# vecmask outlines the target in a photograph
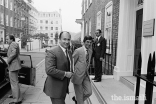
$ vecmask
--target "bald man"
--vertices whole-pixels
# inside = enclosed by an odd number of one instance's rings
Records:
[[[67,93],[69,93],[68,87],[69,85],[70,79],[73,73],[72,72],[72,55],[68,48],[70,44],[71,36],[69,32],[64,31],[60,33],[59,38],[59,45],[54,47],[50,50],[47,50],[45,60],[45,69],[47,76],[47,78],[45,82],[44,89],[45,94],[51,98],[52,104],[65,104],[65,98]]]

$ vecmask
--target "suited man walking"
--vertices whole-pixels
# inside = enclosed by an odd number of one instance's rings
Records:
[[[100,82],[102,78],[102,61],[105,57],[106,47],[106,42],[105,38],[102,37],[101,34],[102,33],[100,29],[97,29],[95,35],[96,33],[96,39],[94,45],[95,45],[93,50],[94,52],[93,57],[94,55],[95,67],[95,77],[92,79],[96,81],[93,82]]]
[[[85,44],[81,47],[75,50],[75,52],[73,54],[73,61],[74,69],[74,73],[71,80],[74,86],[75,93],[76,97],[76,98],[77,99],[73,98],[77,104],[84,104],[84,102],[87,98],[91,96],[92,93],[91,84],[88,71],[89,70],[90,62],[91,62],[92,50],[90,48],[92,40],[92,37],[90,36],[85,36],[83,41],[84,43]]]
[[[45,59],[45,69],[47,76],[44,86],[44,93],[51,98],[52,104],[65,104],[65,102],[66,94],[69,93],[68,87],[70,79],[72,75],[72,55],[70,51],[68,51],[69,43],[70,45],[71,36],[69,32],[64,31],[60,33],[59,38],[59,45],[54,47],[53,46],[51,50],[47,50],[47,53]]]
[[[8,51],[7,54],[7,61],[9,73],[10,82],[12,91],[12,96],[9,97],[14,98],[14,101],[9,103],[10,104],[18,104],[22,103],[21,98],[19,83],[18,77],[18,73],[21,68],[21,63],[19,57],[20,51],[19,46],[15,41],[15,37],[12,35],[10,35],[6,37],[6,40],[9,45]]]

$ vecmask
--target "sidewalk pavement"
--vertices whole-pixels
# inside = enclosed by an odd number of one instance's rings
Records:
[[[96,87],[106,103],[107,104],[134,104],[135,100],[135,91],[133,91],[121,82],[117,80],[114,79],[112,75],[103,75],[102,77],[102,81],[100,82],[96,82],[92,81],[92,82]],[[144,98],[144,94],[142,93],[140,93],[139,104],[144,104],[144,100],[147,98]],[[89,76],[92,78],[95,76]]]
[[[36,84],[35,86],[31,86],[22,84],[20,84],[20,89],[22,94],[23,100],[22,99],[22,104],[52,104],[50,98],[46,95],[45,94],[43,91],[44,83],[47,75],[46,74],[44,68],[45,70],[45,66],[44,62],[42,63],[41,63],[40,67],[36,69]],[[69,88],[69,93],[70,91],[69,95],[66,96],[66,101],[65,99],[66,104],[74,104],[73,100],[72,102],[72,98],[75,94],[74,93],[73,85],[74,84],[70,83]],[[13,99],[9,98],[8,98],[1,104],[8,104],[8,103],[13,101]]]

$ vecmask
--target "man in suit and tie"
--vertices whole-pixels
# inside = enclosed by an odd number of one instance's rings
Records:
[[[9,46],[7,54],[7,61],[9,73],[10,82],[12,91],[12,96],[9,96],[14,98],[14,101],[9,103],[10,104],[20,104],[22,102],[21,99],[20,88],[19,86],[18,73],[21,68],[21,63],[19,57],[20,51],[19,46],[15,41],[15,37],[12,35],[10,35],[6,37],[6,40],[9,45]]]
[[[94,45],[95,45],[93,50],[94,52],[93,57],[94,55],[95,67],[95,77],[92,79],[96,81],[93,82],[100,82],[102,78],[102,62],[105,57],[106,47],[106,42],[105,38],[102,37],[101,34],[102,33],[100,29],[97,29],[95,35],[96,33],[96,39]]]
[[[82,47],[79,48],[74,51],[73,56],[73,65],[74,73],[71,80],[74,86],[74,88],[76,97],[77,98],[73,97],[73,100],[75,100],[75,103],[80,104],[84,104],[84,102],[87,98],[91,96],[92,93],[91,84],[88,71],[89,70],[90,62],[91,62],[92,50],[90,48],[92,40],[92,37],[90,36],[85,36],[83,42],[84,42]]]
[[[68,87],[70,79],[73,73],[72,68],[72,55],[70,51],[68,49],[70,43],[71,37],[70,33],[65,31],[64,31],[60,33],[59,38],[59,45],[54,47],[53,46],[51,50],[47,50],[45,60],[45,69],[47,76],[44,86],[44,90],[45,94],[51,98],[52,104],[65,104],[65,98],[67,93],[69,93]]]

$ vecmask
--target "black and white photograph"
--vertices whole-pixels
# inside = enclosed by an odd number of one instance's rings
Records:
[[[155,33],[156,5],[156,0],[0,0],[0,104],[156,104],[156,73],[155,69],[156,61],[156,37]]]

